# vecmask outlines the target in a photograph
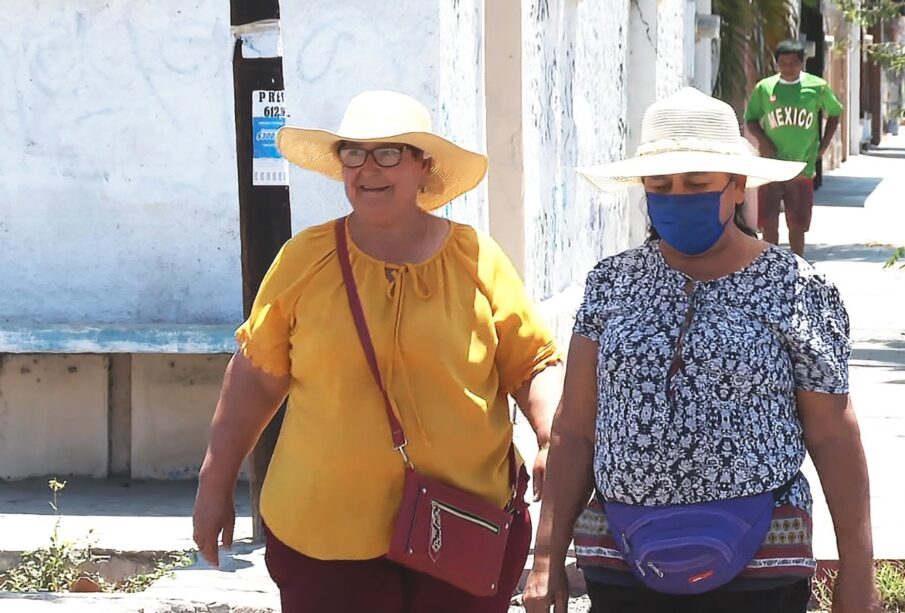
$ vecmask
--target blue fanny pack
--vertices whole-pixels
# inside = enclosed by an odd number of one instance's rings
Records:
[[[610,502],[604,502],[610,529],[626,562],[634,573],[646,586],[659,592],[674,594],[695,594],[710,591],[730,581],[746,567],[762,544],[770,527],[776,499],[791,486],[790,482],[777,490],[747,497],[693,504],[652,507]]]

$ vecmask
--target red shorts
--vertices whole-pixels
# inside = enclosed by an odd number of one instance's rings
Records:
[[[492,597],[476,597],[449,584],[392,562],[383,557],[369,560],[320,560],[303,555],[281,542],[268,529],[265,558],[268,571],[280,590],[283,613],[425,613],[506,613],[509,609],[511,598],[523,573],[531,540],[532,528],[529,512],[525,510],[515,515],[504,559],[497,595]]]
[[[780,203],[784,204],[787,227],[791,230],[808,231],[810,227],[814,198],[814,188],[813,179],[797,178],[789,181],[769,183],[758,189],[758,228],[778,227]]]

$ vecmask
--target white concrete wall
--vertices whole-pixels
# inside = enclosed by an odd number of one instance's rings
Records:
[[[229,356],[205,356],[148,354],[132,356],[131,474],[133,478],[174,479],[190,478],[197,475],[206,448],[210,425]]]
[[[526,264],[526,249],[524,193],[524,171],[523,124],[524,108],[522,96],[512,94],[523,90],[522,0],[495,0],[485,5],[485,80],[487,119],[486,139],[489,164],[487,185],[489,204],[489,230],[511,259],[517,271],[524,276]]]
[[[115,434],[109,430],[108,357],[94,355],[0,355],[0,480],[55,475],[108,476],[108,457],[111,447],[128,456],[131,478],[182,479],[196,476],[206,447],[210,424],[229,356],[171,355],[146,354],[131,356],[131,378],[130,429]]]
[[[627,12],[628,1],[596,0],[554,3],[543,0],[525,0],[522,5],[524,189],[525,240],[526,250],[525,280],[530,292],[539,301],[561,340],[566,340],[587,270],[605,253],[604,237],[613,206],[622,196],[604,197],[593,190],[574,172],[575,167],[602,162],[624,153],[625,122],[625,27],[619,16]]]
[[[0,296],[0,320],[59,323],[235,322],[240,319],[239,256],[228,7],[227,0],[199,0],[188,9],[174,0],[111,3],[100,0],[23,0],[6,18],[6,36],[0,44],[0,135],[0,237],[0,270],[6,289]],[[634,89],[653,82],[660,97],[683,83],[684,0],[565,0],[523,0],[526,220],[529,234],[526,272],[538,297],[549,297],[571,286],[589,261],[634,242],[618,199],[592,195],[571,171],[574,165],[606,160],[626,152],[626,112],[639,105]],[[431,107],[438,130],[469,147],[484,150],[483,1],[433,2],[409,0],[363,3],[350,0],[283,0],[282,6],[287,97],[292,123],[335,128],[347,101],[363,89],[387,87],[409,92]],[[292,170],[294,230],[319,222],[348,209],[339,185],[303,171]],[[655,51],[655,69],[626,71],[624,54],[637,43],[626,40],[632,11],[639,12]],[[484,186],[444,211],[451,217],[488,227]]]
[[[188,6],[176,0],[112,3],[101,0],[22,0],[6,17],[0,51],[0,169],[0,237],[0,275],[6,286],[0,297],[0,320],[51,323],[233,323],[241,320],[241,297],[229,7],[228,0],[199,0]],[[364,89],[393,88],[411,94],[430,107],[438,130],[465,146],[484,151],[482,1],[436,2],[401,0],[367,3],[350,0],[284,0],[281,5],[290,122],[335,129],[348,100]],[[291,173],[294,230],[341,214],[348,207],[339,185],[297,169]],[[444,210],[444,214],[487,228],[484,186]]]
[[[685,45],[685,0],[593,0],[557,2],[524,0],[522,13],[524,118],[523,123],[526,250],[525,280],[563,341],[567,339],[587,272],[601,258],[640,244],[646,236],[646,221],[639,193],[600,194],[577,176],[573,168],[602,163],[632,154],[639,138],[641,114],[650,103],[675,91],[685,83],[686,50],[693,54],[693,45]]]
[[[695,87],[708,94],[712,94],[715,77],[716,66],[714,60],[717,56],[719,42],[718,33],[719,35],[718,17],[712,16],[712,0],[694,0],[696,16],[714,26],[713,31],[706,27],[702,29],[695,24],[694,29],[695,33],[694,72],[692,76],[692,81]],[[715,39],[711,34],[717,35]]]
[[[658,0],[657,5],[657,65],[656,69],[657,99],[667,96],[683,86],[687,82],[685,70],[687,64],[686,54],[693,53],[693,49],[689,50],[686,44],[686,6],[687,0]]]
[[[53,323],[184,322],[233,323],[241,317],[241,300],[229,10],[227,0],[197,0],[189,5],[178,0],[133,0],[129,2],[42,0],[17,0],[14,10],[5,11],[0,49],[0,120],[0,276],[5,284],[0,296],[0,320]]]
[[[574,171],[576,152],[574,102],[571,92],[574,71],[576,30],[578,25],[574,3],[543,0],[524,0],[522,14],[523,85],[524,199],[525,228],[527,256],[525,271],[526,283],[536,298],[545,299],[558,292],[568,281],[568,272],[561,270],[560,261],[574,236],[569,235],[569,215],[577,210],[566,206],[575,200],[576,177]]]
[[[0,355],[0,480],[52,475],[82,475],[100,477],[106,476],[108,452],[107,425],[107,383],[105,358],[91,355],[67,356]]]
[[[385,0],[379,3],[350,0],[285,0],[281,1],[288,122],[292,125],[337,129],[347,102],[361,91],[373,89],[394,89],[415,97],[431,110],[436,131],[462,145],[484,151],[483,113],[482,2],[478,0],[461,0],[457,2],[425,2],[421,0]],[[293,224],[294,232],[345,213],[350,209],[339,183],[293,167],[290,174]],[[486,228],[485,187],[446,207],[444,214]]]
[[[233,323],[241,318],[230,38],[227,0],[200,0],[189,9],[174,0],[134,0],[128,6],[96,0],[26,0],[7,16],[7,36],[0,43],[0,133],[6,146],[0,148],[0,276],[6,283],[0,298],[0,320],[51,323]],[[638,197],[599,194],[576,176],[574,167],[605,162],[632,153],[643,107],[683,84],[685,0],[519,0],[520,82],[511,92],[521,106],[521,158],[524,210],[511,222],[521,229],[525,282],[564,341],[567,337],[586,273],[599,258],[641,243],[647,228]],[[335,129],[349,99],[365,89],[390,88],[414,95],[432,110],[437,131],[468,147],[484,151],[486,125],[498,110],[484,107],[484,1],[387,0],[378,4],[346,0],[282,0],[285,81],[291,124]],[[102,476],[108,468],[108,378],[103,356],[17,356],[4,358],[0,384],[0,462],[0,479],[65,471]],[[133,356],[129,459],[133,477],[189,478],[198,468],[226,357]],[[341,185],[295,168],[291,174],[294,231],[348,211]],[[490,225],[485,185],[441,212],[485,229]]]
[[[6,18],[0,53],[0,233],[4,247],[0,252],[0,321],[20,323],[238,323],[241,319],[241,296],[229,1],[215,0],[112,3],[101,0],[22,0]],[[336,128],[347,100],[364,89],[391,88],[411,94],[431,108],[438,131],[465,146],[484,151],[483,3],[479,0],[427,3],[417,0],[380,2],[284,0],[282,6],[288,98],[293,123]],[[0,476],[16,477],[62,470],[99,476],[107,473],[107,370],[81,368],[63,379],[72,382],[70,404],[79,410],[60,416],[60,391],[42,374],[42,384],[5,378],[1,391],[6,423],[0,435],[17,441],[0,450]],[[226,357],[184,356],[162,357],[134,356],[131,443],[116,440],[117,450],[129,450],[133,477],[191,477],[200,461]],[[347,207],[340,185],[294,169],[292,190],[294,230],[342,213]],[[443,214],[486,228],[488,221],[484,186],[443,210]],[[63,359],[92,363],[101,357],[29,356],[31,372],[56,373]],[[72,456],[72,448],[85,448],[82,456]]]

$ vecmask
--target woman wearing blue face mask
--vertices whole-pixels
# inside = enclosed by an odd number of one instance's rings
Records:
[[[631,184],[644,185],[652,229],[647,244],[599,262],[588,276],[585,296],[577,314],[569,355],[563,401],[555,417],[533,568],[524,594],[527,611],[565,613],[568,590],[563,562],[573,536],[578,561],[587,581],[593,611],[609,613],[805,613],[815,564],[811,547],[811,492],[800,470],[807,450],[816,466],[835,525],[841,567],[832,613],[879,613],[873,579],[867,472],[856,419],[848,395],[849,322],[837,290],[801,258],[759,240],[744,222],[740,209],[746,187],[790,179],[800,173],[802,164],[760,158],[740,134],[736,116],[728,105],[689,88],[651,106],[644,115],[641,144],[634,158],[579,171],[598,188],[609,190]]]

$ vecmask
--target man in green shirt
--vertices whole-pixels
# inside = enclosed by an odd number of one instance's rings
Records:
[[[774,52],[780,73],[762,80],[754,88],[745,111],[745,121],[751,133],[758,139],[761,156],[808,163],[801,175],[789,182],[769,184],[759,189],[758,226],[762,229],[764,240],[777,245],[780,203],[784,203],[790,246],[800,256],[804,256],[805,234],[809,229],[813,205],[813,180],[818,156],[822,156],[829,145],[838,126],[843,106],[825,80],[803,71],[805,50],[802,42],[787,40],[779,44]],[[827,119],[822,136],[817,114],[822,111]]]

